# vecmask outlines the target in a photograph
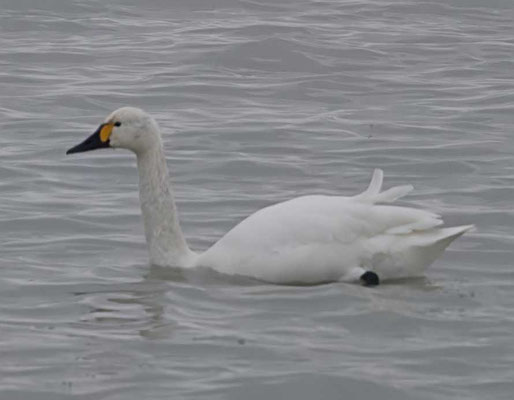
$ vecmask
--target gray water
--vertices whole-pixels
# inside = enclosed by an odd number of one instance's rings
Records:
[[[134,1],[0,0],[0,399],[129,399],[511,399],[514,388],[514,270],[512,258],[514,235],[514,3],[510,0],[291,1],[227,0]],[[478,229],[455,242],[421,279],[394,282],[371,289],[339,283],[308,287],[277,286],[208,273],[170,270],[148,266],[139,207],[134,156],[126,152],[106,150],[66,158],[64,151],[92,133],[109,112],[127,104],[148,110],[160,122],[184,231],[193,249],[204,250],[249,213],[275,202],[310,193],[351,195],[365,189],[374,167],[385,169],[385,187],[412,182],[416,190],[400,204],[441,212],[449,225],[475,223]]]

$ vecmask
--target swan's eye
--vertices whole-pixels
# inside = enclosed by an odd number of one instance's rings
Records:
[[[118,121],[114,123],[114,126],[118,127],[121,126],[121,122]]]

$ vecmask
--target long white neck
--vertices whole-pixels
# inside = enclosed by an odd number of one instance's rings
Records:
[[[160,140],[156,145],[137,155],[139,178],[140,201],[144,223],[145,234],[150,256],[150,262],[155,265],[166,266],[187,267],[191,265],[196,255],[189,249],[180,227],[179,220],[171,186],[167,166]]]

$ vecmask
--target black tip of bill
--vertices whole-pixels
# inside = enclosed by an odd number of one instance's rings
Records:
[[[71,148],[66,151],[66,155],[72,154],[75,153],[81,152],[80,147],[80,145],[76,145],[78,146],[75,146]]]
[[[364,287],[365,286],[378,286],[380,281],[378,275],[374,272],[370,271],[367,271],[360,276],[360,280]]]
[[[100,135],[101,126],[98,130],[81,143],[67,150],[66,155],[70,154],[84,152],[98,149],[103,148],[109,148],[109,140],[102,142]]]

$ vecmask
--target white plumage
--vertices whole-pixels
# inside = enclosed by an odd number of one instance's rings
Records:
[[[112,125],[108,146],[129,148],[137,155],[140,184],[140,199],[151,262],[158,265],[188,268],[197,267],[208,267],[225,274],[242,275],[273,283],[308,284],[335,281],[357,282],[366,271],[373,271],[382,280],[386,279],[419,276],[453,240],[472,228],[472,225],[447,228],[440,228],[443,222],[437,214],[417,209],[388,205],[412,190],[412,185],[398,186],[381,192],[383,173],[377,168],[367,190],[353,197],[313,195],[300,197],[264,208],[251,215],[236,226],[204,253],[198,255],[189,249],[181,231],[169,179],[158,126],[149,115],[138,109],[126,107],[113,112],[105,122]],[[68,152],[92,151],[90,143],[95,134]]]

